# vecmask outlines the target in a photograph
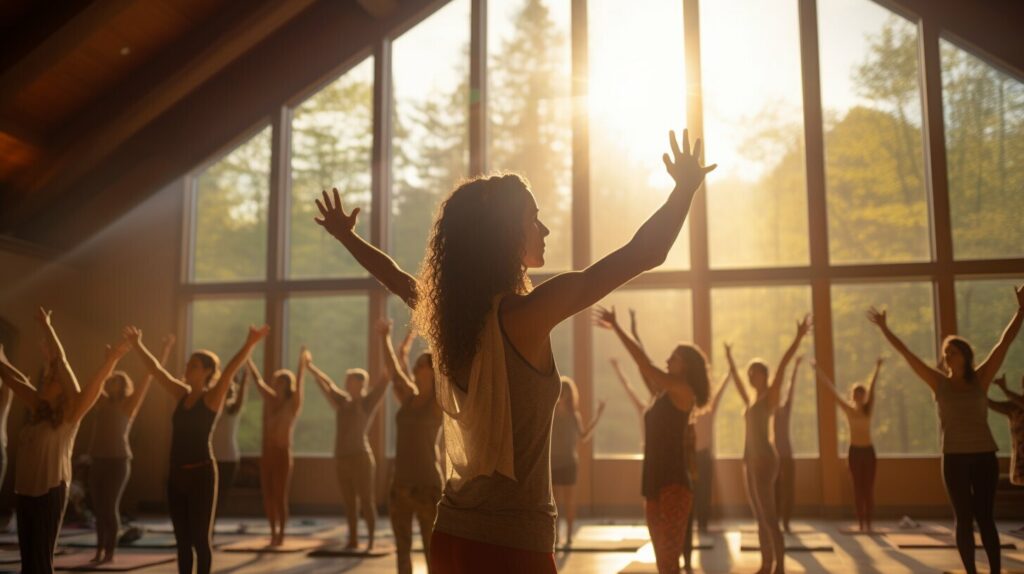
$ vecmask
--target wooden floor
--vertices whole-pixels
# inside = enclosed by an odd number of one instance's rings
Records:
[[[808,532],[799,536],[815,545],[832,546],[830,551],[790,551],[786,560],[787,572],[886,573],[963,571],[955,549],[899,550],[888,535],[857,536],[840,533],[839,528],[846,523],[822,521],[806,521],[794,526],[794,530]],[[217,550],[214,559],[214,572],[223,573],[255,574],[328,573],[348,572],[364,574],[396,572],[394,554],[376,558],[310,558],[303,552],[288,554],[237,553]],[[702,541],[711,543],[711,550],[695,551],[695,570],[707,572],[755,572],[759,564],[759,552],[740,549],[745,534],[740,530],[750,530],[750,523],[732,522],[719,525],[718,531]],[[648,544],[635,551],[601,552],[559,552],[556,557],[560,572],[568,574],[588,574],[656,572],[652,550]],[[639,525],[611,524],[583,521],[579,528],[587,529],[586,539],[636,539],[644,533]],[[1014,545],[1016,549],[1003,549],[1003,571],[1024,571],[1024,539],[1006,534],[1010,529],[1019,527],[1021,523],[1002,523],[1000,527],[1003,541]],[[330,529],[310,536],[321,541],[337,541],[344,533],[344,528],[331,521]],[[172,562],[132,571],[150,574],[178,572]],[[381,546],[392,543],[387,521],[378,524]],[[415,572],[427,572],[422,553],[413,553]],[[66,554],[90,556],[92,550],[67,548]],[[984,553],[978,549],[978,564],[982,571],[988,571]],[[924,525],[948,530],[948,524],[931,523]],[[171,554],[172,550],[147,551]],[[14,572],[17,565],[8,565]],[[746,533],[748,543],[753,538]],[[136,551],[122,550],[126,554]]]

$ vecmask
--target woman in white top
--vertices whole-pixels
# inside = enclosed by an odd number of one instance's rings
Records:
[[[67,499],[67,488],[71,485],[72,473],[71,458],[75,437],[81,421],[95,403],[106,381],[123,355],[129,350],[129,342],[124,338],[114,348],[108,347],[102,366],[84,388],[80,387],[51,322],[51,312],[40,308],[38,318],[44,329],[48,366],[37,390],[26,376],[11,365],[0,346],[0,379],[30,411],[30,419],[20,433],[15,483],[17,522],[22,572],[53,573],[53,557]]]
[[[237,435],[241,412],[246,396],[246,387],[249,376],[248,369],[240,369],[230,385],[223,410],[217,420],[211,440],[218,474],[216,512],[215,519],[220,518],[230,490],[233,486],[240,462],[240,452]]]
[[[871,436],[871,421],[875,394],[874,391],[883,359],[878,358],[872,375],[867,387],[857,384],[852,387],[849,401],[842,398],[825,372],[818,367],[820,385],[825,388],[843,411],[849,425],[850,441],[848,453],[848,462],[854,488],[855,509],[860,530],[866,532],[870,531],[873,511],[873,494],[876,466],[876,455]]]

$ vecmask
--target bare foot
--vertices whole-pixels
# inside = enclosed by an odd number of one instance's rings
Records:
[[[89,562],[92,563],[100,563],[102,560],[102,554],[99,550],[97,552]]]
[[[358,548],[358,541],[355,539],[350,539],[348,543],[344,548],[348,550],[352,550]]]
[[[114,561],[114,555],[112,554],[108,554],[104,559],[99,562],[100,564],[104,564],[111,563]]]
[[[374,544],[374,540],[373,536],[370,536],[368,540],[368,545],[367,543],[366,551],[368,552],[372,550]]]

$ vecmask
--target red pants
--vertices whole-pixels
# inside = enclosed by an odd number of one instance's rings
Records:
[[[539,574],[557,574],[553,553],[530,551],[471,540],[434,530],[430,544],[429,567],[432,574],[518,574],[522,573]]]
[[[659,574],[678,574],[680,570],[679,559],[683,549],[688,521],[693,502],[692,491],[683,485],[670,485],[662,488],[657,498],[646,498],[645,509],[647,524],[655,553]]]

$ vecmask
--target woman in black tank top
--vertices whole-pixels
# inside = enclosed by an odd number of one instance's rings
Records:
[[[224,404],[231,380],[250,355],[253,348],[269,333],[269,327],[265,325],[260,328],[250,327],[246,341],[222,372],[218,372],[219,358],[211,351],[203,350],[195,351],[187,362],[184,377],[179,379],[171,375],[149,351],[142,342],[142,332],[136,327],[126,327],[125,332],[157,383],[177,399],[178,403],[172,415],[172,436],[168,485],[168,502],[177,548],[179,574],[192,574],[194,561],[198,574],[209,574],[212,564],[211,534],[217,491],[217,472],[210,442],[213,426]]]
[[[693,500],[690,482],[686,445],[691,411],[706,404],[710,393],[706,360],[701,350],[692,344],[679,344],[668,358],[664,370],[655,366],[638,342],[623,330],[617,322],[615,311],[599,307],[595,313],[596,325],[614,332],[639,367],[643,380],[654,400],[644,413],[644,453],[642,477],[642,494],[645,500],[645,515],[660,574],[679,573],[679,559],[682,554]]]

